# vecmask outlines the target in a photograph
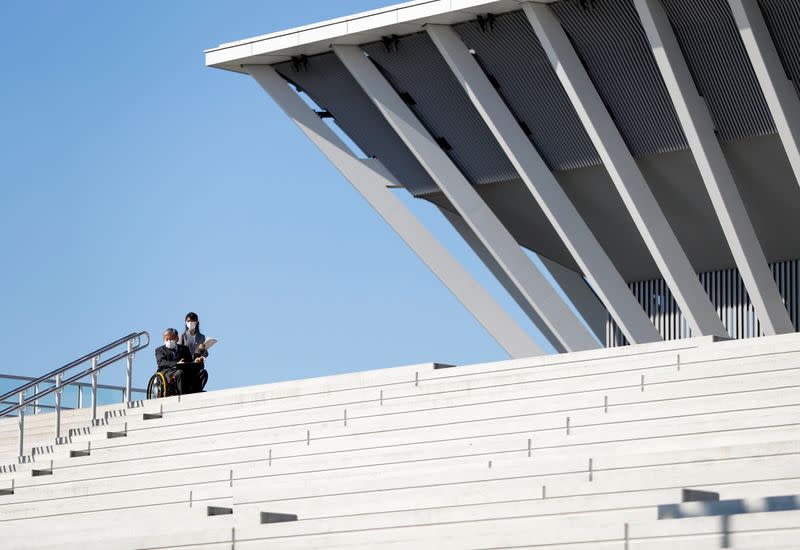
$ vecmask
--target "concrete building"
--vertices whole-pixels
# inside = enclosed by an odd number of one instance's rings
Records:
[[[798,325],[798,229],[800,154],[795,136],[800,124],[800,56],[796,39],[800,23],[800,6],[792,0],[565,0],[550,2],[444,0],[414,2],[222,45],[207,51],[207,65],[251,75],[360,191],[513,357],[530,353],[530,345],[481,291],[458,287],[467,278],[443,251],[429,249],[435,239],[404,212],[402,220],[386,186],[397,186],[438,206],[547,338],[560,352],[706,335],[740,338],[794,332]],[[607,319],[584,327],[521,250],[520,245],[559,267],[555,279],[586,319]],[[345,133],[360,150],[351,150],[330,129]],[[298,92],[318,106],[316,121]]]
[[[208,65],[251,76],[316,145],[513,358],[497,363],[453,366],[431,363],[159,399],[132,400],[133,355],[149,345],[147,332],[132,333],[0,398],[0,546],[15,549],[373,549],[702,550],[724,548],[774,550],[800,547],[800,335],[796,334],[800,307],[798,230],[800,5],[796,0],[580,0],[540,1],[423,0],[219,46],[207,52]],[[407,192],[436,206],[560,353],[547,355],[404,205],[396,193]],[[125,403],[64,409],[59,388],[82,382],[96,396],[98,370],[125,362]],[[56,400],[44,410],[35,399],[46,394]],[[540,256],[545,274],[522,248]]]

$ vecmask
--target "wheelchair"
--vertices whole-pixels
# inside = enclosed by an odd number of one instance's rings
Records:
[[[167,371],[158,371],[152,375],[148,383],[146,395],[148,399],[152,399],[177,395],[179,394],[176,378],[174,369]]]

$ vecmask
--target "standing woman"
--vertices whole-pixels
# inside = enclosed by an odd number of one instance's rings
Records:
[[[208,353],[205,349],[204,343],[207,338],[200,331],[200,326],[197,314],[193,312],[188,312],[185,317],[186,330],[180,336],[178,343],[189,348],[193,358],[202,357],[207,357]]]
[[[179,344],[188,347],[193,359],[203,358],[200,361],[209,356],[204,344],[207,338],[200,331],[200,326],[197,314],[193,312],[188,312],[185,317],[186,330],[179,336]],[[208,379],[208,373],[203,367],[203,363],[201,362],[192,374],[196,385],[194,391],[202,391],[206,384]]]

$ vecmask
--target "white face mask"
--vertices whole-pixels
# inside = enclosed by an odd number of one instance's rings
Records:
[[[169,340],[165,341],[165,346],[169,349],[175,349],[177,346],[177,341],[173,340]]]
[[[186,325],[188,329],[194,331],[196,328],[198,323],[196,322],[187,322]]]

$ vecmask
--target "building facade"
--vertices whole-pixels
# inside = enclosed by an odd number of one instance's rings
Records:
[[[513,357],[541,353],[540,349],[395,198],[396,189],[435,204],[559,352],[695,336],[746,337],[796,332],[800,216],[800,4],[793,0],[568,0],[548,2],[421,0],[208,49],[208,65],[251,75],[366,198],[453,293]],[[523,248],[543,258],[549,274],[532,263]]]

